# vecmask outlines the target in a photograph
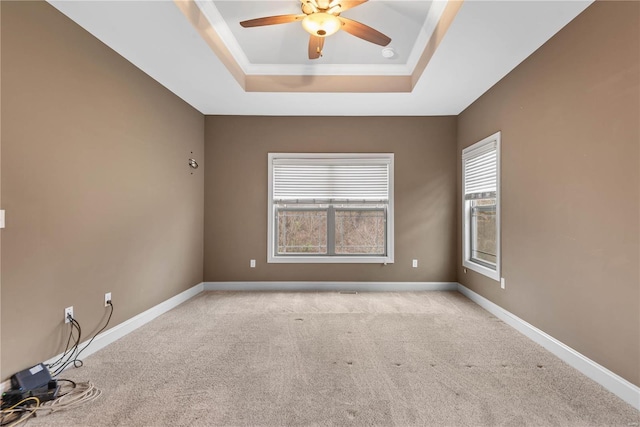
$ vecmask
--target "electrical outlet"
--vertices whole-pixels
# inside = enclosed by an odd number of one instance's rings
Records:
[[[250,266],[251,268],[255,268],[256,266],[256,260],[252,259],[251,261],[250,259]]]
[[[69,323],[70,321],[68,316],[70,315],[73,319],[73,306],[65,308],[64,315],[64,319],[65,323]]]
[[[506,289],[506,287],[505,278],[501,278],[500,282],[501,286],[502,289]]]
[[[412,263],[412,267],[415,268],[419,267],[418,266],[418,261],[417,259],[413,259]]]
[[[105,293],[104,304],[105,307],[107,307],[111,301],[111,293],[109,292],[107,293]]]

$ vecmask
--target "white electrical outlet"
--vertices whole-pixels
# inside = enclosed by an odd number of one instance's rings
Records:
[[[500,282],[501,286],[502,289],[506,289],[506,287],[505,278],[501,278]]]
[[[250,266],[251,268],[255,268],[256,266],[256,260],[252,259],[251,261],[250,259]]]
[[[104,304],[105,307],[107,307],[111,301],[111,293],[109,292],[107,293],[105,293]]]
[[[69,315],[73,318],[73,306],[65,308],[64,315],[64,319],[65,323],[69,323],[70,322]]]
[[[413,259],[412,263],[412,267],[415,268],[419,267],[418,266],[418,261],[417,259]]]
[[[5,228],[5,210],[0,210],[0,229],[1,229]]]

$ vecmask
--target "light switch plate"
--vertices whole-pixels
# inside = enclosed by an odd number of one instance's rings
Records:
[[[0,210],[0,229],[1,229],[5,228],[5,210]]]

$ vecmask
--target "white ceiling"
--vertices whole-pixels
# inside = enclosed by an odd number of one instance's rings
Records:
[[[237,115],[457,115],[588,6],[593,0],[518,1],[496,1],[466,0],[415,87],[411,93],[273,93],[245,92],[172,1],[142,1],[50,0],[51,4],[142,70],[204,114]],[[317,65],[345,64],[372,67],[385,67],[390,61],[380,56],[381,48],[341,32],[328,38],[325,45],[325,56],[317,62],[306,59],[307,36],[297,23],[246,29],[240,28],[237,21],[285,13],[298,13],[298,0],[280,1],[254,1],[235,0],[213,2],[224,22],[212,23],[222,36],[225,26],[251,67],[270,67],[285,74],[290,66],[304,67],[312,76]],[[429,1],[372,1],[345,12],[343,16],[352,18],[378,29],[389,36],[399,55],[393,62],[401,65],[406,62],[424,30],[432,5]],[[225,43],[233,53],[233,41]]]

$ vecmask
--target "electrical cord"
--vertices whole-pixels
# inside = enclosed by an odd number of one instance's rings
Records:
[[[12,406],[6,409],[1,410],[0,412],[2,415],[2,426],[14,427],[22,423],[27,421],[31,416],[35,415],[36,411],[40,405],[40,400],[36,397],[27,397],[18,402]],[[35,408],[30,408],[22,407],[21,405],[31,400],[35,401]],[[5,422],[4,419],[7,415],[12,415],[14,414],[20,414],[18,418],[9,420]],[[25,416],[27,412],[29,413]]]
[[[68,339],[63,353],[58,360],[47,365],[48,368],[51,369],[59,365],[70,350],[69,345],[73,336],[74,329],[74,325],[71,321],[70,324],[70,331]],[[76,342],[74,346],[78,346],[78,342],[76,339]]]
[[[79,346],[81,334],[81,328],[79,322],[72,317],[70,318],[72,323],[78,331],[78,338],[74,346],[68,356],[67,360],[52,373],[54,377],[58,375],[67,368],[72,363],[75,368],[79,368],[83,366],[83,361],[79,357],[82,352],[94,341],[96,337],[108,327],[114,311],[114,307],[111,301],[106,302],[110,308],[110,312],[106,322],[102,328],[96,332],[86,345],[80,349]]]
[[[94,383],[88,382],[80,382],[76,383],[69,380],[64,380],[72,383],[70,391],[66,391],[61,396],[54,400],[45,402],[36,408],[34,409],[38,415],[42,414],[47,415],[56,412],[72,408],[92,401],[96,399],[101,395],[101,391],[95,387]]]
[[[82,333],[80,325],[74,317],[70,317],[71,327],[76,329],[78,333],[78,336],[73,347],[66,357],[66,360],[63,360],[61,363],[55,370],[52,374],[55,377],[74,361],[77,356],[76,353],[78,350],[81,339]]]
[[[60,385],[60,394],[56,399],[42,403],[37,397],[28,397],[8,408],[0,410],[0,427],[13,427],[25,422],[37,413],[42,412],[48,414],[93,401],[101,395],[101,391],[90,382],[83,382],[77,383],[72,380],[64,379],[56,379],[60,382],[68,383],[68,385]],[[81,350],[79,347],[82,335],[81,327],[78,321],[69,314],[70,332],[63,354],[54,362],[46,366],[50,370],[54,368],[53,377],[58,375],[71,364],[78,368],[84,365],[79,358],[80,354],[93,342],[95,338],[108,327],[114,311],[114,307],[111,301],[106,301],[110,308],[110,313],[103,327],[97,331],[85,346]],[[35,401],[36,406],[32,408],[22,405],[31,401]],[[72,339],[74,340],[73,346],[69,347]],[[77,330],[77,339],[73,334]]]
[[[98,335],[105,330],[110,322],[114,309],[114,307],[111,301],[107,301],[110,308],[110,312],[109,315],[105,324],[91,339],[81,350],[79,350],[74,361],[74,365],[75,367],[79,367],[83,365],[82,361],[78,359],[79,355],[92,343],[97,336]],[[80,366],[76,365],[76,361],[80,363]]]
[[[75,388],[77,386],[76,382],[75,382],[72,380],[59,378],[59,379],[56,380],[59,382],[65,382],[70,383],[73,388]]]
[[[75,382],[71,380],[58,378],[56,381],[59,383],[62,382],[66,382],[71,384],[72,389],[75,389],[77,386],[76,382]],[[66,392],[65,393],[62,386],[62,384],[59,392],[58,397],[61,397],[69,393],[68,391]]]
[[[69,409],[88,403],[96,399],[101,395],[101,391],[95,387],[93,383],[89,382],[75,382],[71,380],[60,379],[57,381],[63,381],[70,384],[61,386],[61,391],[65,391],[59,397],[53,400],[41,403],[39,399],[35,397],[30,397],[26,398],[9,408],[1,411],[0,426],[14,427],[28,420],[31,416],[38,415],[48,415],[52,413]],[[26,407],[21,405],[30,400],[36,401],[36,407]],[[8,420],[4,418],[14,416]]]

